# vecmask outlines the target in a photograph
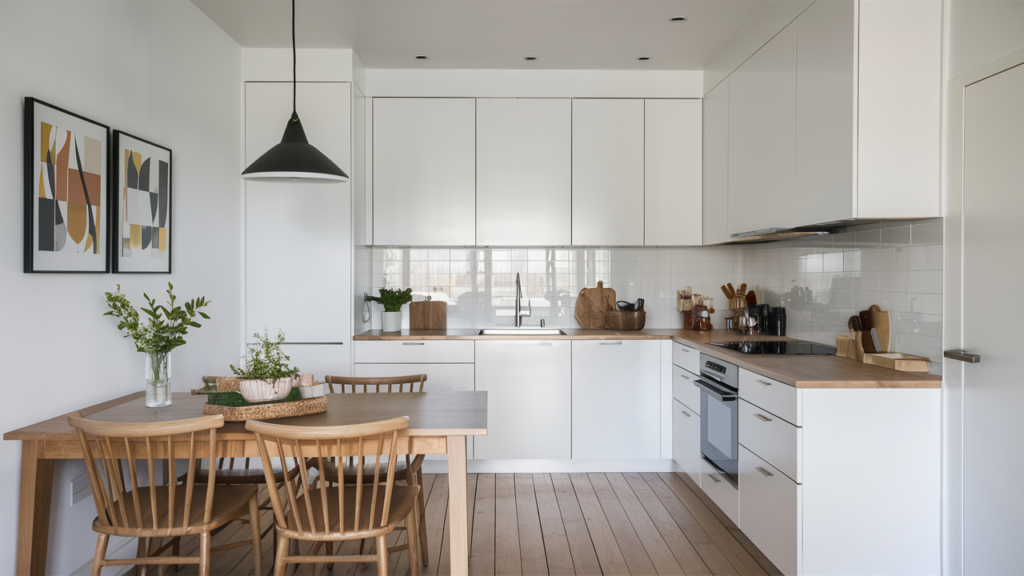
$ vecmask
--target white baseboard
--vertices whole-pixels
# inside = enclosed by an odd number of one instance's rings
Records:
[[[673,472],[682,470],[672,459],[622,460],[482,460],[472,459],[467,462],[468,473],[578,473],[631,472]],[[434,474],[446,474],[448,470],[447,460],[426,460],[423,465],[423,472]]]

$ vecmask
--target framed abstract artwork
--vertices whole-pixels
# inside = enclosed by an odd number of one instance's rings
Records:
[[[113,271],[117,273],[171,273],[171,166],[172,150],[119,131],[114,130],[114,165],[116,186],[113,191],[114,221],[112,225]]]
[[[24,272],[110,272],[109,227],[109,127],[33,98],[25,98],[25,177]]]

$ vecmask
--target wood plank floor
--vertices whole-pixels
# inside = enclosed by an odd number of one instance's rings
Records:
[[[658,575],[775,576],[781,574],[724,515],[684,473],[606,474],[470,474],[468,481],[471,545],[469,574],[485,576],[493,574],[523,576]],[[431,576],[448,574],[450,567],[447,516],[448,488],[447,475],[425,475],[429,564],[420,573]],[[212,575],[255,576],[250,548],[241,547],[213,555]],[[213,546],[249,537],[248,526],[234,523],[214,537]],[[376,575],[376,564],[340,564],[332,573],[339,576]],[[389,575],[410,574],[408,552],[400,552],[389,557]],[[261,542],[264,573],[271,572],[271,534]],[[183,552],[196,555],[197,537],[183,540]],[[272,512],[264,511],[260,517],[263,528],[271,526]],[[344,543],[341,553],[357,553],[358,543]],[[390,544],[405,543],[405,532],[393,533]],[[185,566],[177,573],[185,576],[197,573],[195,566]],[[315,574],[327,574],[325,565],[316,565]],[[291,566],[287,574],[297,573]]]

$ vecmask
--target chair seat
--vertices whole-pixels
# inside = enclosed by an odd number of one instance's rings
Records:
[[[328,512],[330,527],[325,527],[323,520],[323,499],[320,488],[312,489],[296,498],[295,514],[288,514],[287,531],[282,531],[283,535],[292,538],[308,537],[308,532],[314,532],[324,540],[339,539],[343,530],[339,522],[338,487],[325,488],[327,499],[326,507]],[[371,506],[376,507],[373,513],[374,525],[379,524],[384,507],[384,488],[378,489],[375,504],[373,500],[373,490],[364,488],[361,499],[360,512],[360,529],[357,537],[370,537],[391,531],[408,516],[415,504],[420,488],[416,486],[405,486],[395,485],[392,489],[392,493],[388,524],[382,527],[369,528]],[[345,532],[354,532],[356,493],[355,487],[347,487],[345,491],[345,501],[344,505],[345,523],[343,528]],[[305,498],[309,498],[313,522],[311,526]],[[299,516],[302,527],[300,531],[295,523],[295,515]],[[348,534],[349,538],[355,534]]]
[[[344,478],[345,484],[355,484],[357,480],[357,460],[353,458],[345,458]],[[323,475],[325,481],[336,483],[338,478],[338,469],[335,460],[325,460]],[[374,483],[376,458],[367,457],[364,461],[363,478],[363,483]],[[405,480],[405,473],[407,469],[406,461],[404,456],[398,456],[396,463],[396,480],[400,481]],[[424,455],[416,455],[411,459],[410,466],[413,472],[419,471],[424,460]],[[384,482],[387,476],[388,464],[386,458],[381,459],[379,481]],[[310,467],[316,467],[316,458],[307,460]]]
[[[212,530],[233,520],[247,513],[249,501],[258,494],[257,486],[226,486],[216,488],[213,500],[211,519],[209,523],[204,523],[204,514],[206,502],[206,488],[194,488],[190,507],[189,524],[183,528],[186,494],[185,487],[178,485],[176,489],[172,524],[180,527],[172,530],[167,529],[168,520],[169,486],[139,487],[138,493],[141,524],[136,517],[133,493],[129,491],[123,495],[127,516],[127,521],[119,514],[117,519],[120,526],[105,526],[100,524],[98,516],[94,521],[93,530],[100,533],[120,536],[139,537],[172,536],[195,534]],[[157,514],[157,528],[153,530],[151,498],[155,494]]]
[[[216,469],[215,481],[217,485],[254,485],[267,483],[263,468],[234,468],[232,469]],[[195,484],[208,484],[209,470],[204,468],[195,470]],[[275,467],[274,472],[275,483],[279,484],[284,481],[284,472],[279,468]],[[298,472],[298,468],[294,467],[288,471],[288,480],[294,479]],[[182,482],[186,481],[187,473],[178,478]]]

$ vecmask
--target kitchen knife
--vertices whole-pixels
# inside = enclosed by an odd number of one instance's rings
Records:
[[[870,333],[872,341],[876,351],[881,351],[882,347],[880,341],[877,330],[876,328],[871,328]]]

